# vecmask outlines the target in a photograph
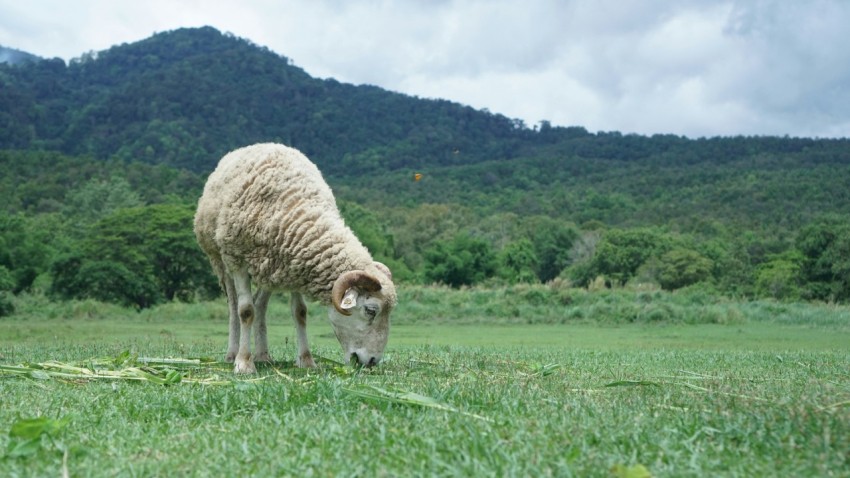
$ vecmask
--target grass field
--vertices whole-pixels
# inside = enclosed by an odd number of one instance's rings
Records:
[[[233,377],[229,365],[209,360],[222,358],[227,338],[223,304],[169,305],[138,313],[91,302],[59,304],[34,299],[18,304],[19,315],[0,319],[0,476],[546,476],[850,476],[850,308],[824,305],[716,302],[661,295],[617,294],[613,296],[553,293],[541,289],[520,301],[511,293],[474,290],[452,292],[422,288],[409,292],[410,304],[399,308],[384,363],[375,369],[357,370],[330,362],[342,358],[324,314],[311,307],[310,333],[315,352],[328,359],[317,372],[293,369],[293,331],[283,303],[274,305],[270,333],[274,365],[261,366],[257,377]],[[488,309],[480,317],[469,311]]]

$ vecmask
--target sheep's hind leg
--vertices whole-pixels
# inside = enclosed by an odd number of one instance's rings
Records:
[[[251,293],[250,280],[248,273],[243,269],[232,274],[238,301],[238,315],[240,319],[240,327],[239,346],[237,354],[235,358],[235,373],[255,373],[256,369],[251,354],[251,335],[252,327],[255,317],[255,310]]]
[[[308,346],[306,330],[306,316],[307,310],[306,305],[301,294],[294,292],[291,295],[291,308],[296,327],[296,331],[298,346],[298,353],[296,359],[296,366],[304,368],[314,368],[316,365]]]
[[[255,338],[254,343],[255,347],[254,354],[254,362],[271,362],[271,358],[268,350],[267,327],[266,316],[267,308],[271,292],[265,289],[259,288],[254,298],[255,316],[254,328]]]
[[[228,305],[229,313],[229,326],[228,349],[227,354],[225,358],[227,362],[234,362],[238,351],[240,336],[240,320],[238,314],[238,299],[233,279],[230,277],[225,277],[224,282]]]

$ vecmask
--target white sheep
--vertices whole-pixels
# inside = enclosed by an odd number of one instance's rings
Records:
[[[307,344],[305,296],[329,305],[328,314],[335,333],[348,360],[356,359],[361,365],[372,366],[380,361],[388,338],[390,313],[396,304],[396,293],[389,268],[373,259],[368,251],[344,223],[337,208],[333,194],[316,166],[297,150],[278,144],[257,144],[232,151],[224,156],[208,179],[195,216],[194,229],[198,242],[207,255],[227,295],[230,317],[229,346],[226,358],[235,362],[235,373],[255,373],[254,361],[269,361],[265,318],[268,301],[272,291],[289,291],[298,340],[297,367],[314,367],[315,363]],[[252,358],[250,340],[252,323],[255,329],[255,356]],[[250,292],[252,279],[256,287],[255,295]]]

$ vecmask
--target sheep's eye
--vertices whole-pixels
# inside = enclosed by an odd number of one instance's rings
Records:
[[[377,306],[371,305],[367,305],[363,308],[365,308],[365,312],[370,318],[374,318],[378,312],[379,308]]]

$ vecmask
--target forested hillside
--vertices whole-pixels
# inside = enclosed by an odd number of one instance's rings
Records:
[[[0,63],[17,64],[40,61],[41,58],[26,52],[0,45]]]
[[[286,58],[241,39],[222,34],[210,27],[162,33],[137,43],[120,45],[103,52],[86,54],[67,65],[57,58],[22,67],[5,66],[0,70],[3,92],[0,102],[0,147],[60,150],[66,153],[184,167],[202,173],[210,170],[222,154],[241,145],[262,141],[284,142],[300,149],[331,174],[344,174],[337,169],[344,157],[370,168],[376,166],[396,168],[422,164],[423,160],[452,164],[459,158],[450,153],[458,149],[467,150],[467,160],[506,157],[523,132],[513,121],[444,101],[422,100],[367,86],[358,87],[310,77]],[[386,147],[396,153],[392,156],[374,153]]]
[[[641,284],[674,290],[690,286],[743,297],[769,296],[782,299],[849,300],[850,291],[850,139],[748,137],[691,139],[664,135],[649,137],[554,126],[545,121],[535,126],[447,101],[415,98],[376,88],[316,79],[277,53],[210,28],[163,32],[145,40],[83,55],[67,64],[56,58],[0,66],[0,291],[44,290],[56,298],[94,297],[144,308],[162,300],[186,300],[218,292],[192,236],[191,217],[205,177],[225,152],[253,142],[278,141],[298,147],[319,165],[335,192],[348,223],[379,259],[389,263],[401,281],[440,282],[452,285],[563,280],[589,287]],[[9,304],[0,297],[0,314]]]

